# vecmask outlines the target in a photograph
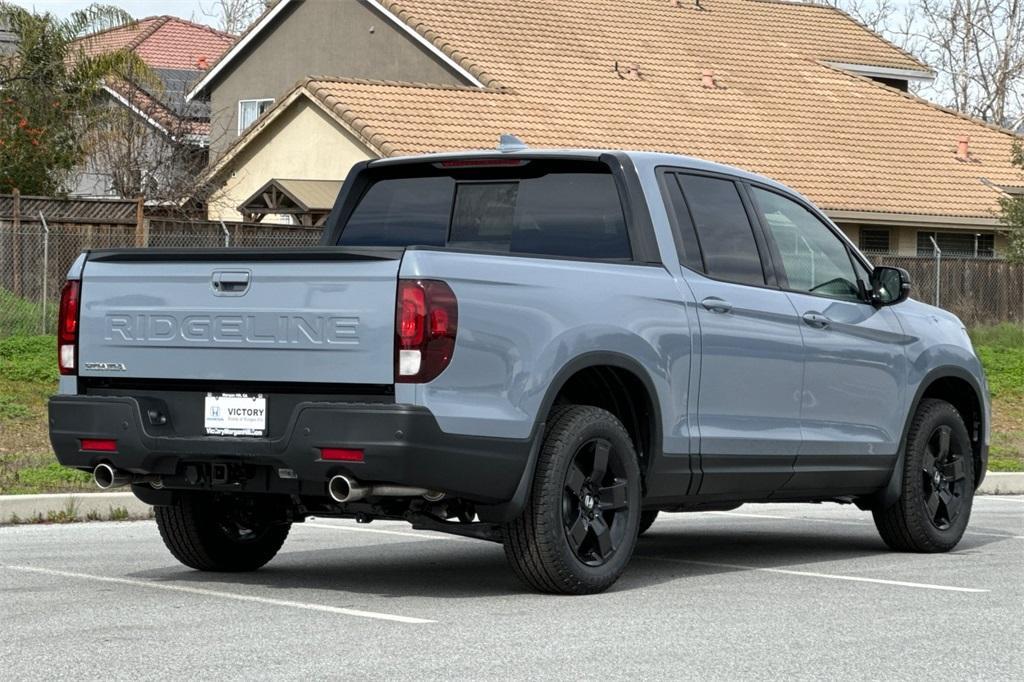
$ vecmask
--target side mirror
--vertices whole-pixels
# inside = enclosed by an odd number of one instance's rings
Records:
[[[878,307],[898,304],[908,298],[911,290],[911,283],[909,273],[904,269],[895,267],[879,266],[874,268],[871,277],[871,302]]]

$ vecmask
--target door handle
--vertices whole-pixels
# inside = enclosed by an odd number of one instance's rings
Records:
[[[706,309],[712,312],[722,314],[731,312],[733,307],[729,302],[717,297],[709,297],[702,300],[701,305]]]
[[[247,271],[218,271],[213,274],[211,283],[215,293],[219,295],[240,295],[246,292],[250,284],[250,273]]]
[[[802,315],[803,321],[809,326],[816,328],[822,329],[826,328],[830,325],[831,321],[828,317],[820,313],[814,312],[808,312]]]

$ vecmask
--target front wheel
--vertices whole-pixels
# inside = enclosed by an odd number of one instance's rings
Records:
[[[198,570],[221,572],[243,572],[256,570],[272,559],[280,549],[288,535],[291,524],[278,521],[267,507],[250,498],[240,496],[182,492],[177,494],[174,505],[155,507],[156,522],[165,545],[182,564]]]
[[[506,526],[504,544],[506,555],[517,576],[531,587],[543,592],[563,594],[587,594],[601,592],[615,582],[624,570],[634,550],[640,522],[641,487],[637,456],[630,437],[616,417],[603,409],[589,406],[560,407],[551,415],[535,473],[531,496],[521,516]]]
[[[883,540],[890,548],[899,551],[935,553],[948,551],[957,545],[967,526],[972,506],[974,491],[973,453],[969,434],[959,413],[951,404],[941,400],[927,399],[922,401],[912,421],[906,445],[901,493],[897,502],[888,508],[873,510],[874,521]]]

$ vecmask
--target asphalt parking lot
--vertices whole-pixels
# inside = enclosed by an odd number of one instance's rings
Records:
[[[5,679],[269,679],[355,676],[373,678],[737,678],[1020,679],[1024,666],[1024,497],[978,497],[968,533],[956,551],[945,555],[900,555],[885,550],[867,514],[837,505],[748,505],[734,512],[662,516],[642,542],[626,576],[608,593],[590,597],[554,597],[532,594],[515,582],[498,545],[411,530],[405,524],[314,520],[294,527],[282,553],[261,572],[241,575],[204,575],[179,566],[164,549],[153,522],[0,527],[0,675]]]

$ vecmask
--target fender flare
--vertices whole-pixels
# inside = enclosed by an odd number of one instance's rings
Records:
[[[982,389],[975,376],[962,367],[954,365],[945,365],[933,369],[926,374],[919,383],[904,424],[896,460],[888,483],[877,495],[873,505],[885,510],[898,502],[902,485],[907,441],[912,420],[917,411],[924,394],[936,381],[947,378],[962,379],[970,385],[981,402],[979,408],[981,419],[985,418],[983,406]],[[980,484],[985,472],[981,472],[975,481],[976,488]],[[984,432],[985,425],[981,424]]]
[[[617,352],[593,351],[578,355],[564,364],[551,381],[540,404],[530,436],[532,443],[528,460],[513,497],[507,502],[481,511],[481,519],[492,522],[507,523],[520,514],[525,507],[530,495],[537,462],[545,433],[547,417],[558,395],[570,378],[580,371],[592,367],[609,366],[628,371],[640,379],[648,394],[654,416],[649,457],[652,459],[661,452],[663,428],[660,399],[652,379],[641,363],[626,355]]]

